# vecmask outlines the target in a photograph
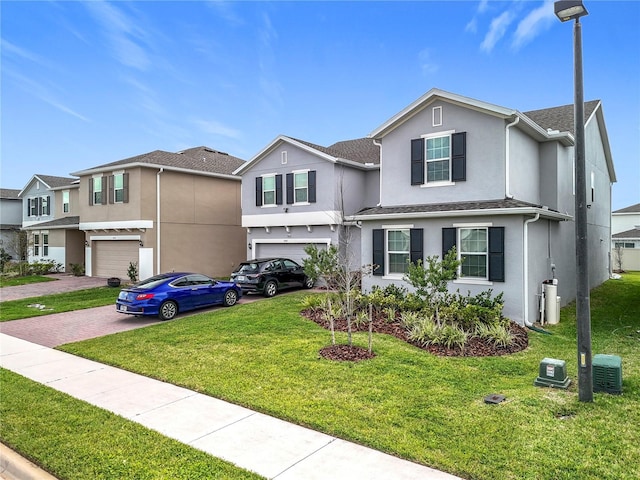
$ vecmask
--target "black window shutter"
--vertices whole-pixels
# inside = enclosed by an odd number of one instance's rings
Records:
[[[466,132],[452,133],[452,181],[466,181]]]
[[[489,281],[504,282],[505,280],[504,251],[504,227],[489,227],[488,232],[489,236],[488,240],[489,258]]]
[[[287,173],[286,176],[286,203],[289,204],[293,204],[294,202],[294,177],[293,173]]]
[[[47,196],[47,202],[46,215],[50,215],[51,210],[51,197],[49,196]]]
[[[282,174],[278,174],[277,176],[276,174],[276,204],[278,205],[282,205],[283,201],[282,188],[283,187],[282,182]]]
[[[423,228],[418,228],[414,229],[410,229],[410,263],[417,264],[419,260],[422,261],[423,259]]]
[[[89,205],[93,205],[94,204],[93,199],[93,178],[89,178],[88,180],[88,184],[89,188],[88,187],[89,193]]]
[[[26,216],[28,217],[30,216],[30,212],[31,200],[32,199],[28,198],[26,204]]]
[[[309,203],[315,203],[316,201],[316,171],[313,170],[308,172],[308,199]]]
[[[424,139],[411,139],[411,185],[420,185],[424,183],[424,157],[425,153],[424,148]]]
[[[123,176],[123,203],[128,203],[129,199],[129,173],[124,173]]]
[[[114,194],[115,185],[114,184],[114,175],[109,175],[108,178],[108,202],[109,204],[113,204],[115,195]]]
[[[255,202],[256,206],[262,206],[262,177],[256,177],[255,182]]]
[[[37,200],[37,216],[42,216],[43,214],[43,199],[42,197],[38,197]]]
[[[457,239],[457,235],[456,228],[442,228],[442,260],[446,255],[451,249],[451,248],[456,247]]]
[[[384,229],[375,229],[372,231],[373,235],[373,256],[372,260],[374,267],[377,266],[373,271],[373,275],[378,276],[384,276],[385,267],[384,242]]]

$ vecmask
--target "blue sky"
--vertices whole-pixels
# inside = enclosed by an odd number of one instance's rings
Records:
[[[75,171],[159,149],[173,152],[203,144],[248,160],[281,133],[322,145],[364,136],[433,87],[522,111],[573,103],[573,22],[563,24],[553,15],[553,1],[532,1],[280,2],[158,1],[116,2],[26,1],[1,1],[1,187],[22,188],[34,173],[65,176]],[[584,1],[590,14],[583,18],[585,100],[602,99],[618,181],[613,188],[613,210],[640,203],[640,1]]]

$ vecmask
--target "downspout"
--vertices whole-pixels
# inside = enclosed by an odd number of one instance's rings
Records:
[[[540,214],[536,213],[535,217],[525,220],[523,230],[523,303],[524,307],[523,318],[525,326],[530,328],[533,327],[533,323],[529,321],[528,317],[529,315],[528,305],[529,301],[528,272],[528,268],[529,264],[528,259],[528,225],[539,220]]]
[[[160,193],[161,191],[160,184],[161,186],[160,176],[163,172],[165,168],[161,167],[157,173],[157,196],[156,200],[157,204],[156,209],[157,214],[156,225],[156,274],[158,274],[162,271],[161,268],[161,257],[160,253],[161,251],[160,247],[161,243],[161,197]]]
[[[505,133],[505,194],[505,198],[510,199],[514,198],[510,191],[510,128],[518,124],[520,120],[520,116],[516,116],[515,120],[511,123],[506,126]]]
[[[381,205],[382,191],[382,162],[381,158],[382,154],[382,146],[380,142],[373,139],[373,144],[379,147],[380,152],[379,154],[380,156],[379,161],[380,165],[379,186],[379,201],[377,205],[375,205],[379,207]]]

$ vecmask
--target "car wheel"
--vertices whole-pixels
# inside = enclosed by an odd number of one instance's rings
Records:
[[[225,293],[224,298],[224,306],[228,307],[232,306],[236,304],[238,299],[238,295],[236,291],[234,290],[229,290]]]
[[[312,278],[306,277],[304,281],[304,287],[308,289],[310,289],[314,287],[315,282]]]
[[[277,285],[275,281],[271,280],[265,284],[264,291],[264,296],[269,297],[273,297],[277,292]]]
[[[159,315],[160,320],[165,321],[173,319],[177,315],[178,311],[178,307],[176,303],[172,301],[167,301],[162,303],[160,307],[158,317]]]

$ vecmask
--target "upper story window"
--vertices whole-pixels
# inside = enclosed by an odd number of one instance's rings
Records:
[[[38,215],[38,198],[29,198],[28,201],[28,216],[34,216],[34,217]]]
[[[62,203],[63,213],[69,213],[70,209],[70,191],[66,190],[62,192]]]
[[[49,215],[50,213],[50,207],[49,202],[50,196],[40,197],[40,214],[43,215]]]
[[[91,179],[92,191],[92,204],[102,204],[103,202],[102,181],[102,177],[94,177]]]
[[[42,197],[28,198],[27,201],[27,216],[34,217],[45,215],[50,215],[50,196],[40,196]]]
[[[411,140],[411,185],[446,185],[454,182],[466,180],[466,132],[442,132],[433,134],[425,135],[421,138]]]
[[[114,199],[115,203],[122,203],[124,200],[124,173],[120,173],[113,176],[114,192]]]
[[[308,203],[308,172],[303,172],[295,173],[294,171],[294,203]]]
[[[267,176],[263,176],[262,179],[263,183],[262,190],[262,205],[267,206],[276,205],[276,179],[275,175],[271,175]]]

